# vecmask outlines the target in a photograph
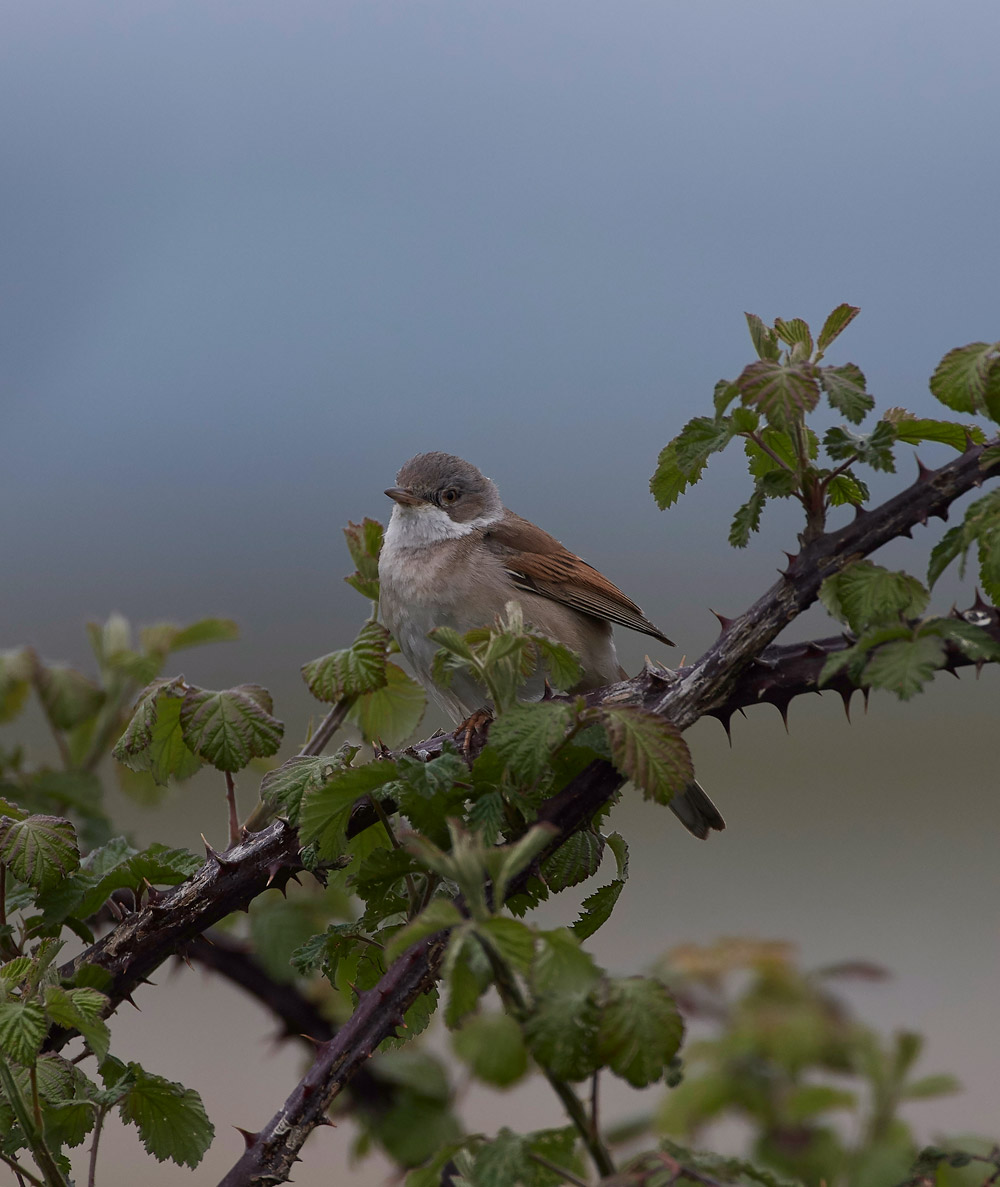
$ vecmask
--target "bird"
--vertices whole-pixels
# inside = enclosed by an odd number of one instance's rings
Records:
[[[576,653],[584,675],[568,693],[584,692],[627,678],[616,653],[612,626],[619,625],[648,635],[667,645],[674,645],[618,587],[547,532],[504,506],[496,484],[468,461],[437,450],[414,456],[397,471],[396,485],[384,491],[394,502],[379,558],[380,610],[384,623],[429,696],[458,724],[483,706],[484,691],[471,675],[457,671],[448,687],[434,681],[433,664],[438,645],[429,632],[447,626],[461,633],[490,625],[512,599],[520,603],[526,622]],[[692,781],[669,805],[688,830],[700,839],[726,826],[722,816],[699,784]],[[543,676],[537,672],[522,690],[523,699],[538,699],[544,692]]]

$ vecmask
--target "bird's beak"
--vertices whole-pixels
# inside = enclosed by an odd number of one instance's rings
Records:
[[[390,488],[385,490],[385,494],[399,504],[403,506],[417,506],[428,501],[404,488]]]

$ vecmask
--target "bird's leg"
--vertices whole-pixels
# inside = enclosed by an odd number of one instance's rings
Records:
[[[456,729],[455,734],[459,737],[462,750],[469,760],[474,759],[482,748],[484,739],[479,738],[484,728],[493,720],[493,711],[489,706],[485,706],[471,713]]]

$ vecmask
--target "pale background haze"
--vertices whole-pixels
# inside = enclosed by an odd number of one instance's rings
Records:
[[[946,349],[998,336],[999,10],[994,2],[716,2],[353,3],[330,0],[3,4],[0,116],[0,336],[0,647],[30,642],[51,659],[87,663],[83,623],[118,609],[137,622],[225,614],[241,622],[241,642],[180,656],[187,677],[214,688],[254,679],[273,690],[291,754],[315,706],[297,675],[302,662],[349,641],[367,608],[339,578],[350,569],[339,529],[349,519],[389,514],[383,491],[407,456],[431,448],[462,454],[496,479],[508,505],[545,526],[615,579],[681,646],[653,652],[668,663],[701,653],[718,629],[708,607],[733,615],[767,587],[798,526],[791,509],[772,510],[747,552],[726,546],[729,517],[748,491],[737,457],[713,461],[706,484],[662,515],[646,489],[660,447],[753,357],[742,312],[821,320],[841,300],[864,309],[830,358],[861,364],[880,403],[935,414],[925,380]],[[699,773],[729,820],[728,832],[699,845],[667,813],[628,799],[613,820],[634,842],[631,882],[597,954],[617,972],[634,972],[671,944],[740,935],[796,940],[808,965],[861,956],[890,965],[896,980],[854,994],[865,1019],[929,1036],[923,1071],[955,1071],[968,1091],[911,1109],[921,1132],[997,1131],[998,875],[995,674],[943,678],[910,706],[878,695],[849,728],[837,697],[793,703],[790,736],[768,707],[735,722],[732,750],[714,721],[690,731]],[[184,969],[114,1023],[114,1051],[201,1091],[218,1135],[194,1181],[215,1182],[243,1146],[230,1125],[257,1128],[278,1108],[298,1074],[298,1053],[268,1047],[264,1015],[216,982]],[[170,813],[122,807],[136,836],[199,847],[199,832],[223,841],[221,790],[211,778],[172,793]],[[472,1128],[562,1123],[557,1104],[539,1091],[525,1097],[474,1094],[464,1115]],[[376,1162],[344,1172],[345,1126],[309,1138],[298,1184],[381,1182]],[[187,1172],[146,1160],[132,1134],[110,1144],[101,1185],[181,1182]],[[922,572],[938,523],[877,558]],[[634,669],[652,641],[620,632],[621,658]],[[971,593],[949,577],[934,595],[940,610]],[[793,629],[799,637],[832,629],[816,610]],[[910,460],[875,488],[888,493],[916,473]],[[612,1116],[632,1107],[625,1092],[608,1098]],[[571,919],[572,902],[544,916]]]

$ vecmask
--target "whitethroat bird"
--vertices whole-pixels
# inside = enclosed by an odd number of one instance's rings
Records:
[[[380,603],[384,621],[422,685],[457,724],[483,706],[484,690],[470,675],[458,672],[448,687],[434,683],[431,667],[438,647],[428,633],[445,625],[461,632],[490,625],[511,599],[521,603],[525,620],[578,655],[584,675],[569,693],[602,687],[627,677],[616,656],[612,624],[626,626],[672,646],[671,642],[617,586],[543,530],[504,507],[495,484],[470,463],[447,453],[433,452],[415,455],[397,472],[396,485],[384,492],[395,501],[379,559]],[[692,781],[669,805],[685,826],[700,839],[725,827],[723,818],[700,786]],[[523,689],[526,700],[543,695],[543,678],[537,674]]]

